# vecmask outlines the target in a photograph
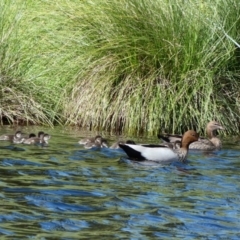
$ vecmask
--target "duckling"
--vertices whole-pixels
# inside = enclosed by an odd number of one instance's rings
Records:
[[[107,140],[103,138],[99,135],[98,134],[95,138],[92,138],[88,139],[84,145],[84,148],[89,149],[94,147],[103,148],[108,148]],[[93,140],[94,139],[94,142]]]
[[[50,135],[48,134],[43,133],[45,132],[40,131],[39,133],[38,131],[38,136],[37,138],[35,134],[30,134],[28,139],[26,139],[21,143],[26,144],[48,144],[48,140],[50,139]]]
[[[24,136],[23,134],[21,138],[17,138],[13,139],[13,143],[17,144],[21,144],[22,143],[27,139],[32,137],[36,137],[37,136],[33,133],[31,133],[28,135],[24,134]]]
[[[48,145],[49,142],[48,142],[51,137],[51,135],[45,133],[42,138],[42,144],[44,145]]]
[[[22,143],[25,144],[31,144],[31,140],[35,138],[37,138],[36,134],[32,133],[30,133],[28,137],[28,138],[23,139]]]
[[[15,134],[5,134],[0,136],[0,141],[11,141],[15,143],[15,142],[17,143],[22,137],[22,132],[20,131],[16,131]]]
[[[93,138],[85,138],[78,141],[78,144],[83,145],[87,144],[88,143],[94,143],[95,141],[95,137],[91,137]]]
[[[39,131],[37,135],[39,137],[37,138],[42,138],[45,133],[43,131]]]

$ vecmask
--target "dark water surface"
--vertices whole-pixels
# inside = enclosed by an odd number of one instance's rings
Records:
[[[52,135],[48,147],[17,145],[6,142],[0,141],[0,190],[0,201],[1,205],[0,222],[0,236],[4,239],[240,239],[240,141],[228,139],[224,141],[224,148],[220,151],[207,153],[199,152],[189,152],[187,164],[176,163],[166,166],[153,166],[137,165],[127,160],[124,152],[120,150],[102,149],[87,150],[77,144],[80,138],[97,134],[93,132],[83,132],[73,129],[54,128],[56,129],[43,129]],[[8,128],[0,128],[0,134],[14,132],[15,130]],[[37,132],[42,129],[36,128],[22,128],[26,132]],[[135,139],[138,142],[159,142],[155,139]],[[105,136],[112,142],[118,138],[114,136]]]

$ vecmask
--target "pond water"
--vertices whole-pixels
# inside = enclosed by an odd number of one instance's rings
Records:
[[[23,131],[28,133],[43,130],[51,134],[48,148],[34,145],[15,145],[5,141],[0,141],[0,190],[0,201],[1,205],[0,222],[0,235],[6,239],[154,239],[240,239],[240,141],[235,139],[233,143],[228,138],[224,142],[224,148],[220,151],[204,153],[200,152],[189,152],[187,163],[176,163],[165,166],[148,166],[132,164],[122,150],[100,149],[85,149],[77,143],[81,138],[96,135],[96,132],[84,132],[77,129],[63,128],[46,129],[35,127],[23,127]],[[159,142],[153,138],[131,138],[138,142]],[[5,127],[0,129],[0,134],[7,133],[14,133],[15,129]],[[118,137],[105,134],[110,143],[116,141]]]

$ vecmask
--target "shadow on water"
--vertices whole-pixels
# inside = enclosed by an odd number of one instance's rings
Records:
[[[240,217],[239,203],[240,181],[240,143],[232,144],[225,143],[222,151],[208,152],[190,151],[187,163],[176,163],[164,166],[153,163],[144,162],[140,163],[129,161],[122,150],[102,149],[85,149],[77,144],[79,138],[94,134],[89,132],[83,133],[78,130],[56,128],[54,129],[43,129],[52,135],[49,146],[45,147],[20,144],[16,145],[1,141],[0,146],[1,155],[0,160],[0,172],[1,176],[0,189],[1,212],[0,217],[0,235],[8,239],[92,239],[96,238],[107,239],[240,239]],[[114,136],[105,136],[112,142],[116,140]],[[24,130],[38,132],[38,128],[30,129]],[[4,134],[9,129],[1,129]],[[141,139],[147,141],[150,139]]]

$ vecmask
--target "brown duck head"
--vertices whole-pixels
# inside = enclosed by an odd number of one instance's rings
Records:
[[[198,141],[199,137],[199,134],[193,130],[189,130],[185,132],[182,138],[181,143],[181,147],[187,149],[188,149],[190,144],[193,142]]]
[[[211,139],[211,138],[216,136],[217,134],[217,130],[223,130],[225,129],[221,124],[216,121],[210,121],[207,125],[206,129],[208,137]]]

